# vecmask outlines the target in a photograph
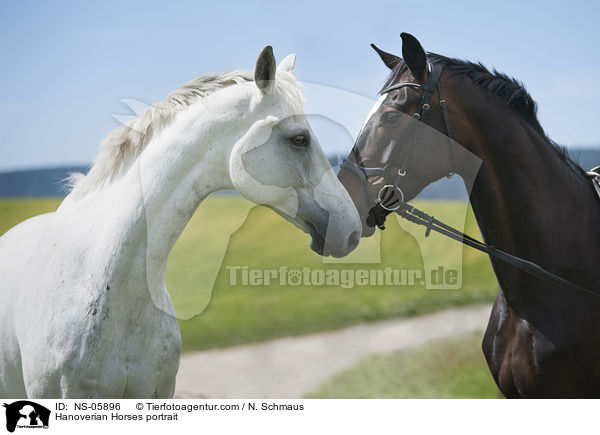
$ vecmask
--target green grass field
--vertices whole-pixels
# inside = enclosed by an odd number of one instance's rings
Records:
[[[201,206],[176,245],[169,259],[167,274],[167,284],[178,315],[188,319],[179,321],[183,340],[183,347],[186,351],[221,347],[343,327],[353,324],[397,317],[417,315],[453,306],[492,301],[496,291],[496,283],[487,256],[472,250],[462,250],[435,235],[423,243],[423,229],[400,224],[391,217],[381,238],[381,263],[326,263],[308,248],[309,237],[268,209],[261,207],[251,207],[248,202],[236,196],[221,195],[208,198]],[[293,269],[352,271],[359,269],[379,269],[390,268],[423,269],[424,263],[418,239],[426,252],[427,264],[454,267],[462,261],[462,286],[456,290],[426,290],[422,284],[395,286],[358,286],[343,289],[340,285],[301,286],[281,285],[277,282],[270,285],[231,285],[229,266],[246,266],[250,269],[278,269],[283,266]],[[0,235],[25,218],[56,209],[61,199],[1,199],[0,204]],[[420,202],[419,206],[439,217],[458,223],[464,221],[463,204],[450,202]],[[469,234],[479,235],[472,213],[468,211],[465,228]],[[372,239],[363,239],[362,245],[372,243]]]
[[[475,332],[446,340],[430,342],[414,349],[388,354],[378,354],[365,357],[355,366],[338,374],[324,384],[315,392],[306,397],[313,398],[502,398],[490,374],[480,349],[482,332]]]

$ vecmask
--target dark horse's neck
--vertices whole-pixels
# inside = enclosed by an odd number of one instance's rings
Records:
[[[486,242],[515,255],[532,261],[547,269],[579,284],[594,289],[595,283],[593,272],[600,260],[596,250],[590,252],[590,243],[597,244],[600,240],[600,212],[599,201],[589,181],[569,163],[557,148],[549,142],[539,127],[524,118],[512,108],[492,99],[472,107],[487,107],[489,110],[474,110],[468,114],[473,131],[464,138],[467,148],[482,159],[482,166],[473,184],[470,200],[479,226]],[[525,317],[530,317],[531,306],[553,306],[567,297],[568,290],[551,288],[547,284],[516,270],[511,266],[493,261],[494,270],[507,300],[512,307]],[[467,185],[474,180],[465,180]]]

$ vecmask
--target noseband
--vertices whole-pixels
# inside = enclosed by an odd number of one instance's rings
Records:
[[[430,72],[429,77],[425,85],[414,82],[404,82],[392,85],[382,90],[380,94],[386,94],[392,91],[406,87],[411,87],[423,89],[423,94],[417,109],[403,135],[408,139],[409,146],[403,149],[392,142],[392,151],[390,157],[383,167],[365,167],[347,159],[339,165],[353,172],[363,179],[365,192],[368,199],[367,181],[370,176],[382,176],[386,183],[380,190],[377,197],[377,204],[387,211],[394,211],[400,208],[404,200],[404,195],[400,186],[403,178],[407,174],[407,169],[418,140],[418,135],[416,129],[419,121],[425,122],[431,106],[431,99],[435,88],[437,87],[440,100],[440,106],[448,140],[451,160],[451,169],[446,177],[451,178],[454,174],[453,136],[447,112],[446,100],[442,96],[439,80],[445,65],[444,61],[428,62]],[[402,156],[402,162],[397,172],[393,176],[391,166]],[[356,162],[358,159],[358,150],[354,149]]]

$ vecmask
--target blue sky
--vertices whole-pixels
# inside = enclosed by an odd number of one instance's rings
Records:
[[[151,1],[55,2],[4,2],[0,4],[0,52],[3,60],[0,72],[0,170],[91,162],[102,139],[118,124],[112,115],[130,113],[120,100],[130,98],[149,103],[162,99],[171,89],[203,73],[252,68],[262,46],[272,44],[278,61],[290,52],[297,52],[296,75],[301,80],[344,89],[373,99],[388,71],[369,46],[372,41],[384,49],[401,53],[400,31],[412,32],[428,51],[481,62],[522,80],[539,105],[539,119],[551,138],[565,145],[599,146],[600,139],[594,127],[600,120],[600,83],[596,83],[600,62],[598,19],[600,3],[592,1],[415,1],[330,2],[320,1],[288,2],[155,2]],[[341,109],[358,124],[369,108],[347,105]],[[332,135],[320,141],[325,150],[341,150],[350,144],[333,144]]]

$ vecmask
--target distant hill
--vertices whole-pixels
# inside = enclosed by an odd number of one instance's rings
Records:
[[[87,173],[89,168],[85,166],[72,166],[70,167],[48,168],[16,171],[0,173],[0,197],[33,197],[56,196],[66,196],[65,181],[71,172],[77,172]]]
[[[65,167],[24,170],[0,173],[0,197],[29,197],[62,196],[66,194],[64,180],[73,172],[79,172],[86,173],[90,167],[82,166]],[[431,199],[466,199],[466,193],[460,176],[449,179],[443,179],[429,186],[420,194],[418,198]],[[600,164],[600,149],[589,149],[575,148],[569,149],[569,153],[575,161],[579,163],[581,167],[587,170]],[[330,155],[329,160],[337,171],[338,162],[344,157]]]
[[[600,149],[569,149],[569,154],[584,170],[588,170],[596,166],[600,166]]]

